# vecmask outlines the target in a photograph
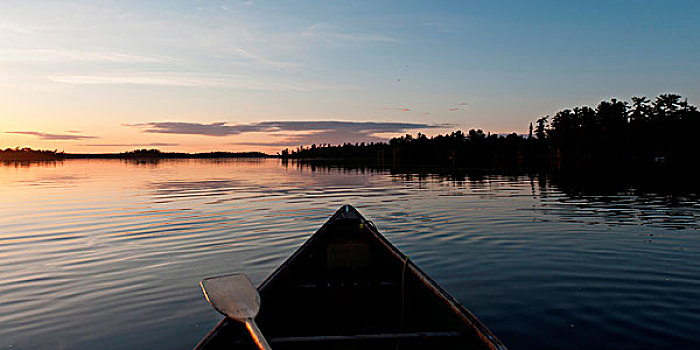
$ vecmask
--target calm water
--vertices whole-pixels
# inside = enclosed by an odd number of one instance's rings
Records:
[[[700,348],[700,204],[693,198],[625,194],[572,197],[539,178],[492,176],[461,180],[342,170],[283,167],[278,160],[250,161],[188,160],[141,164],[112,160],[75,160],[58,163],[0,166],[0,348],[117,349],[141,348],[190,349],[221,319],[202,297],[197,281],[211,275],[243,271],[258,283],[288,256],[343,203],[351,203],[376,224],[389,239],[473,312],[512,349],[575,348]]]

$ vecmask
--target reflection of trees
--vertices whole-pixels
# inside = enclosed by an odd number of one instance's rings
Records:
[[[696,181],[694,173],[669,172],[662,168],[639,172],[636,168],[594,169],[583,170],[575,168],[549,169],[545,171],[531,172],[509,169],[473,169],[446,167],[393,167],[383,164],[354,162],[350,163],[328,160],[312,160],[282,160],[282,164],[303,171],[325,173],[340,172],[350,174],[388,174],[400,181],[430,181],[464,183],[482,183],[490,177],[499,176],[514,181],[520,181],[524,176],[531,181],[533,187],[544,188],[556,188],[570,197],[636,195],[642,196],[649,194],[667,198],[671,205],[675,198],[700,198],[700,182]]]
[[[634,173],[627,171],[552,172],[546,176],[547,182],[541,182],[541,192],[547,192],[547,188],[562,192],[563,196],[557,196],[541,199],[549,204],[558,204],[553,207],[548,206],[548,211],[568,220],[591,223],[603,219],[606,223],[661,226],[678,229],[700,229],[700,186],[692,176],[656,170],[645,173]]]
[[[630,195],[641,196],[649,194],[658,195],[668,199],[668,204],[673,204],[676,198],[693,198],[697,199],[700,194],[700,185],[695,178],[694,174],[689,173],[669,172],[659,169],[650,170],[645,172],[639,172],[632,168],[623,170],[611,171],[593,169],[588,171],[583,171],[579,169],[568,171],[553,171],[547,174],[548,184],[561,190],[569,196],[573,197]]]
[[[392,181],[420,186],[431,183],[467,189],[494,189],[493,195],[499,195],[497,187],[491,187],[495,182],[520,183],[530,187],[523,192],[542,205],[535,206],[533,210],[541,210],[545,213],[555,215],[562,220],[587,223],[604,222],[611,224],[657,225],[671,228],[690,229],[700,229],[700,185],[689,174],[682,176],[659,169],[645,173],[636,173],[631,169],[615,171],[608,170],[570,171],[552,169],[548,172],[532,173],[512,171],[480,171],[451,168],[399,167],[374,166],[365,164],[344,165],[338,162],[306,160],[288,160],[287,165],[305,172],[356,174],[383,174],[391,176]]]
[[[46,168],[55,168],[60,161],[50,160],[3,160],[0,162],[4,167],[25,168],[29,168],[33,166],[38,166]]]

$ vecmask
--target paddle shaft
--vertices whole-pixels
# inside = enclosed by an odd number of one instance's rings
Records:
[[[253,318],[246,318],[245,323],[246,327],[260,350],[271,350],[270,346],[256,324]]]

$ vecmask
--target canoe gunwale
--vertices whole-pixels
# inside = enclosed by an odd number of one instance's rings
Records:
[[[372,229],[372,233],[381,241],[384,246],[388,249],[398,258],[407,263],[407,268],[415,275],[435,294],[466,323],[476,329],[480,338],[493,349],[502,350],[508,350],[505,346],[471,311],[466,308],[457,300],[424,272],[409,258],[405,255],[392,244],[382,235],[377,232],[376,229]]]
[[[264,291],[269,284],[274,278],[287,269],[290,264],[301,254],[306,250],[309,245],[318,239],[319,233],[325,231],[330,224],[338,220],[344,208],[348,207],[355,211],[363,221],[367,221],[351,206],[345,205],[340,209],[330,218],[296,250],[264,280],[259,285],[257,288],[260,291]],[[194,350],[203,349],[206,344],[219,333],[219,331],[228,325],[232,320],[226,316],[195,346]]]
[[[507,350],[507,348],[473,313],[465,307],[424,272],[409,258],[390,242],[380,233],[372,222],[365,219],[352,205],[345,204],[313,234],[290,256],[264,280],[258,285],[258,290],[262,292],[277,276],[287,270],[289,266],[297,257],[305,252],[332,223],[342,218],[350,218],[359,219],[378,241],[396,258],[406,264],[407,270],[414,275],[454,312],[458,315],[461,320],[475,330],[480,339],[493,350]],[[210,340],[232,321],[226,316],[195,346],[194,350],[203,349]]]

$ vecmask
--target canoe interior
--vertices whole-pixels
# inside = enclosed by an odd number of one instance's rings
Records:
[[[274,349],[424,349],[428,346],[465,349],[505,349],[498,339],[469,312],[456,302],[409,261],[351,206],[344,206],[314,235],[260,286],[261,308],[256,321]],[[196,349],[256,349],[244,326],[226,318],[202,340]]]

